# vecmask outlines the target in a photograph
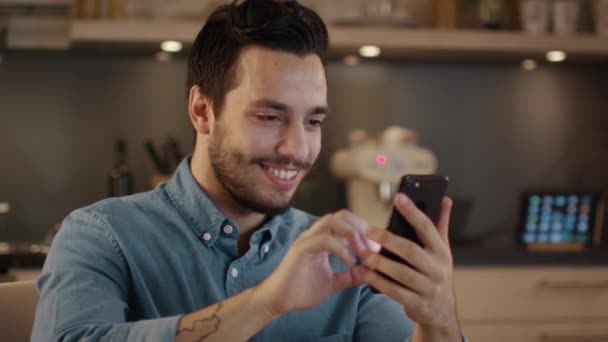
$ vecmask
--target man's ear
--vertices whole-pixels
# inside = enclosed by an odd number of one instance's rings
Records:
[[[209,134],[214,118],[213,107],[210,99],[206,95],[202,93],[198,85],[195,85],[190,88],[188,109],[191,122],[195,130],[199,134]]]

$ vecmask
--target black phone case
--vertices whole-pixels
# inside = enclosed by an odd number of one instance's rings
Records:
[[[447,190],[448,178],[440,175],[405,175],[401,180],[399,188],[399,192],[406,194],[409,199],[431,219],[434,224],[437,224],[441,213],[442,202]],[[395,234],[408,239],[422,246],[422,244],[411,224],[393,207],[389,223],[387,230]],[[409,265],[406,261],[386,249],[382,248],[380,254],[398,262]],[[372,291],[377,292],[377,290],[372,287]]]

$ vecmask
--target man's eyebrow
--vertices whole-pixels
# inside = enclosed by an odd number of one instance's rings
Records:
[[[261,107],[268,108],[279,111],[286,112],[291,110],[291,107],[286,104],[274,100],[268,99],[260,99],[250,103],[249,107]]]
[[[328,106],[316,106],[311,112],[310,114],[315,115],[321,114],[325,115],[329,114],[330,110]]]
[[[250,103],[249,107],[258,107],[269,108],[277,111],[286,112],[292,112],[292,107],[284,103],[269,99],[260,99]],[[328,114],[329,110],[328,106],[315,106],[309,113],[313,115],[324,114]]]

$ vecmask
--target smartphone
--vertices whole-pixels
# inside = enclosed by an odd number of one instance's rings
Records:
[[[441,212],[443,198],[446,194],[448,183],[449,181],[447,177],[438,175],[404,175],[401,180],[398,192],[404,193],[409,199],[415,203],[417,207],[429,217],[434,224],[437,225]],[[423,245],[412,226],[400,213],[393,205],[393,208],[387,230],[395,234],[408,239],[416,243],[422,247]],[[396,261],[409,265],[406,261],[386,249],[382,248],[380,254]],[[372,287],[372,291],[377,293],[378,291]]]

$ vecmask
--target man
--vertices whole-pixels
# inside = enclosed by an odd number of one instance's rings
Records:
[[[395,205],[416,228],[425,248],[369,225],[346,210],[317,219],[290,207],[297,186],[318,157],[321,145],[321,125],[328,113],[323,59],[328,43],[326,26],[314,12],[293,1],[249,0],[221,7],[211,15],[193,45],[189,63],[189,115],[197,136],[193,155],[182,162],[172,180],[150,192],[122,198],[109,199],[69,214],[57,235],[37,284],[40,296],[32,340],[227,341],[403,341],[412,336],[412,341],[461,341],[456,315],[452,281],[452,262],[447,237],[451,201],[445,198],[442,216],[437,228],[403,196],[396,196]],[[407,260],[412,267],[381,257],[372,240]],[[384,293],[372,294],[368,284]],[[357,265],[355,255],[364,263]]]

